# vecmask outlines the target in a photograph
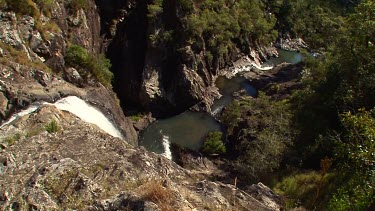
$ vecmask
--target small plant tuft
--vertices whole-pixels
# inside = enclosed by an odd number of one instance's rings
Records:
[[[45,126],[46,131],[49,133],[55,133],[59,131],[60,131],[60,127],[59,127],[57,122],[55,121],[57,120],[52,119],[54,120],[52,120],[46,125]]]
[[[160,181],[149,181],[151,182],[147,183],[143,190],[144,190],[143,199],[151,201],[158,205],[161,209],[162,210],[167,211],[171,211],[175,210],[173,206],[175,202],[175,196],[172,189],[168,188],[169,187],[164,187]]]
[[[20,133],[16,133],[15,135],[7,137],[2,140],[2,142],[5,142],[8,146],[12,146],[13,145],[18,141],[20,140],[21,136],[21,134]]]

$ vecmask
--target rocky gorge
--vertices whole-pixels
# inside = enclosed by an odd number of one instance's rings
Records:
[[[94,125],[86,122],[71,113],[47,104],[41,105],[36,110],[2,126],[0,130],[0,209],[5,210],[284,210],[283,199],[261,183],[252,185],[245,191],[238,188],[234,179],[232,185],[210,179],[212,175],[220,174],[221,170],[206,158],[197,158],[198,165],[191,169],[183,168],[172,161],[138,146],[138,132],[144,126],[137,126],[129,116],[135,112],[149,112],[155,118],[171,116],[194,106],[196,110],[210,112],[213,101],[220,96],[214,81],[221,75],[231,75],[234,71],[227,66],[252,69],[268,57],[277,54],[275,47],[265,47],[254,44],[247,56],[235,47],[225,56],[208,61],[204,43],[201,51],[192,45],[183,45],[178,49],[172,48],[169,41],[161,38],[149,39],[173,29],[182,32],[181,21],[184,17],[184,9],[175,1],[166,1],[162,12],[151,21],[148,16],[148,1],[116,0],[111,1],[97,0],[80,1],[53,0],[47,10],[35,1],[28,1],[32,12],[20,10],[8,2],[0,10],[0,116],[2,124],[15,113],[32,105],[45,102],[53,103],[68,96],[76,96],[100,111],[118,128],[124,138],[115,138]],[[66,61],[67,51],[72,44],[83,47],[89,54],[96,56],[105,53],[112,63],[113,87],[103,85],[93,72],[85,72]],[[269,81],[264,74],[251,72],[246,77],[259,81],[257,87],[264,87]],[[277,75],[277,70],[270,75]]]

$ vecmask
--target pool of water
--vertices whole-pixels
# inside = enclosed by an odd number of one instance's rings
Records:
[[[217,131],[221,130],[221,126],[219,122],[218,122],[207,113],[186,111],[186,112],[170,118],[166,119],[162,119],[158,120],[152,124],[141,133],[140,138],[140,145],[151,151],[161,154],[165,152],[167,138],[170,143],[174,143],[182,147],[188,148],[194,150],[198,150],[201,146],[203,140],[209,131]]]
[[[251,86],[249,81],[243,77],[241,76],[236,76],[230,79],[227,78],[223,76],[220,76],[216,81],[216,85],[219,89],[219,92],[223,95],[220,99],[216,100],[215,101],[211,108],[213,116],[219,113],[224,107],[228,105],[233,101],[233,97],[232,94],[242,89],[246,91],[248,95],[252,96],[256,96],[257,92],[255,88]]]
[[[286,62],[288,63],[295,64],[301,62],[303,59],[303,57],[301,53],[292,51],[289,51],[278,49],[279,56],[277,57],[272,58],[262,64],[262,67],[275,66],[282,63]]]
[[[220,123],[208,113],[187,111],[182,114],[165,119],[161,119],[156,121],[143,131],[141,132],[139,144],[148,150],[156,153],[165,155],[167,158],[171,158],[167,149],[172,142],[182,147],[194,150],[199,150],[207,134],[212,131],[219,131],[223,129]],[[214,115],[218,113],[227,105],[233,101],[232,93],[238,91],[243,88],[250,95],[256,95],[256,91],[249,83],[249,81],[242,77],[237,76],[230,79],[223,77],[219,77],[216,82],[220,92],[223,96],[214,102],[212,109]]]

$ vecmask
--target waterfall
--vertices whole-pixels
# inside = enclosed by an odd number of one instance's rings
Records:
[[[17,113],[12,115],[8,120],[9,121],[7,121],[0,126],[0,128],[2,128],[7,125],[11,123],[15,120],[20,118],[24,116],[34,112],[38,109],[40,105],[36,104],[34,105],[32,105],[25,109],[20,111],[20,112]]]
[[[161,130],[160,133],[161,135],[162,133],[162,144],[164,149],[164,153],[163,151],[162,155],[171,160],[172,160],[172,154],[170,148],[170,143],[169,136],[163,134]]]
[[[123,139],[123,135],[122,134],[103,113],[94,107],[88,104],[83,100],[75,96],[69,96],[59,100],[53,104],[47,103],[46,102],[33,104],[26,109],[22,110],[19,112],[11,116],[11,118],[3,124],[0,127],[1,128],[11,123],[15,120],[21,118],[21,117],[36,111],[41,105],[54,105],[57,109],[67,111],[73,114],[81,119],[86,122],[97,125],[100,128],[107,133],[113,136],[113,137],[117,137]]]
[[[90,123],[97,125],[101,129],[114,137],[117,137],[123,139],[123,137],[121,133],[112,123],[108,118],[103,115],[103,113],[94,107],[88,104],[83,100],[75,96],[70,96],[65,98],[61,99],[53,104],[51,105],[53,105],[60,110],[68,111],[75,115],[84,121]]]

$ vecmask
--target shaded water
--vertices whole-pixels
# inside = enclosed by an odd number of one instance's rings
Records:
[[[230,104],[233,100],[233,93],[239,91],[239,90],[244,89],[248,95],[252,96],[256,96],[257,92],[255,88],[251,86],[249,81],[243,77],[241,76],[236,76],[230,79],[227,78],[223,76],[220,76],[216,81],[216,85],[219,89],[219,92],[223,95],[220,99],[216,100],[215,101],[211,108],[213,116],[219,113],[224,107]]]
[[[274,57],[270,59],[262,64],[262,67],[275,66],[285,62],[288,63],[295,64],[301,62],[303,58],[302,54],[298,52],[289,51],[278,49],[279,56],[278,57]]]
[[[142,132],[140,136],[140,140],[139,144],[143,146],[147,149],[154,152],[161,154],[167,151],[167,144],[165,139],[168,139],[169,142],[174,143],[182,147],[185,147],[193,150],[197,150],[201,147],[202,141],[209,131],[217,131],[221,130],[221,125],[213,118],[209,114],[201,112],[195,112],[187,111],[179,115],[171,117],[172,118],[158,120],[152,124]]]
[[[159,154],[162,154],[169,159],[171,157],[167,154],[171,152],[168,147],[170,143],[174,143],[182,147],[194,150],[199,150],[206,135],[212,131],[220,131],[222,128],[220,123],[207,113],[187,111],[179,115],[171,117],[172,118],[158,120],[141,132],[139,144],[149,150]],[[223,77],[219,77],[216,82],[220,92],[223,96],[219,99],[215,101],[212,107],[213,114],[220,112],[222,108],[231,103],[233,99],[232,94],[240,89],[244,88],[249,95],[255,95],[256,91],[244,77],[237,76],[230,79]]]

